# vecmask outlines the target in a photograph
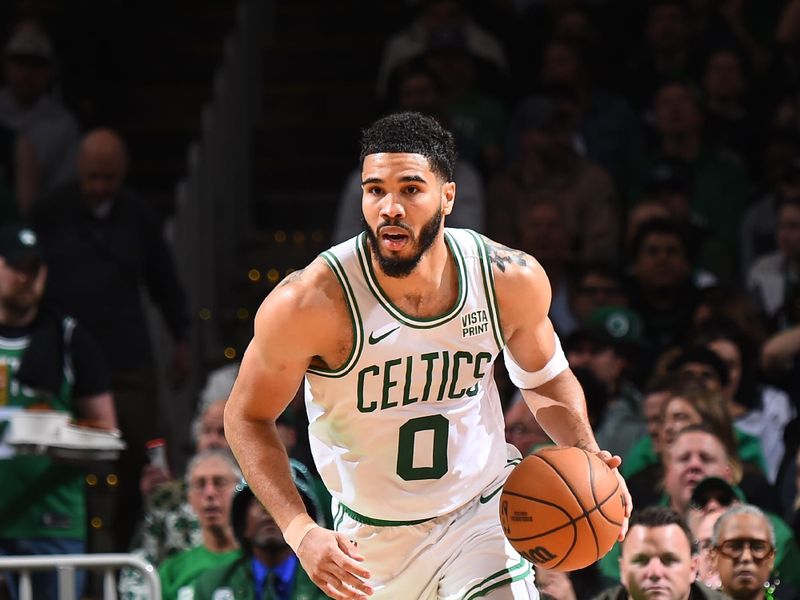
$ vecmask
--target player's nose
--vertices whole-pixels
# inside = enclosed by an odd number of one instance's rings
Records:
[[[396,218],[401,218],[405,216],[405,211],[402,203],[398,201],[398,196],[392,193],[388,193],[381,199],[380,214],[381,217],[387,220],[392,220]]]

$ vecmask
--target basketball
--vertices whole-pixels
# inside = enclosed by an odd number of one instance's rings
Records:
[[[505,483],[500,500],[500,518],[506,537],[514,548],[529,561],[544,568],[557,571],[572,571],[594,563],[609,551],[619,536],[625,513],[624,499],[616,475],[606,464],[595,455],[574,447],[549,447],[524,458],[514,469]]]

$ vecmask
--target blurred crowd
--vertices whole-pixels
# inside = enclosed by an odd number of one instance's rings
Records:
[[[456,206],[446,225],[470,228],[534,256],[544,266],[552,287],[551,318],[586,394],[590,418],[601,447],[619,455],[638,515],[628,540],[595,566],[569,575],[539,572],[539,589],[553,598],[625,597],[652,573],[630,559],[631,547],[665,544],[677,553],[673,576],[692,595],[713,586],[736,598],[795,597],[800,587],[800,113],[800,0],[498,0],[491,2],[424,0],[407,4],[407,20],[388,31],[375,80],[375,103],[381,111],[412,110],[434,115],[454,133],[459,151]],[[172,339],[169,380],[179,387],[190,371],[187,304],[161,222],[148,203],[127,186],[128,156],[124,139],[109,127],[84,131],[55,91],[56,52],[46,31],[33,20],[20,20],[3,45],[4,86],[0,89],[0,271],[0,412],[45,404],[106,429],[118,428],[129,446],[112,470],[117,481],[111,541],[87,539],[83,469],[32,462],[42,457],[11,457],[1,445],[0,478],[18,478],[19,497],[0,498],[0,554],[130,550],[157,565],[169,599],[191,587],[199,598],[235,581],[247,590],[275,589],[276,599],[315,594],[268,515],[259,510],[228,451],[221,416],[237,370],[234,364],[209,374],[192,427],[195,453],[183,474],[148,460],[147,442],[159,437],[156,372],[141,291],[158,307]],[[318,522],[332,524],[326,495],[308,455],[302,389],[297,397],[279,424],[298,487]],[[507,440],[525,455],[550,442],[498,365],[496,376],[504,401]],[[331,237],[334,244],[360,232],[360,172],[346,173]],[[141,575],[125,571],[118,584],[123,598],[147,598]]]

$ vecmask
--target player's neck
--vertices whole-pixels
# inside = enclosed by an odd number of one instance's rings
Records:
[[[458,288],[458,276],[453,258],[442,236],[431,246],[411,273],[403,278],[391,277],[382,272],[380,268],[375,269],[376,275],[382,290],[392,302],[406,312],[418,317],[434,316],[446,311],[455,301]]]

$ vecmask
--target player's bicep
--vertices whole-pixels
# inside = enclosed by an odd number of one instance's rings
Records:
[[[259,311],[255,323],[255,334],[243,356],[239,372],[230,397],[228,411],[248,420],[275,420],[293,399],[313,356],[317,353],[314,348],[317,336],[310,325],[314,322],[313,315],[291,310],[292,299],[284,297],[276,300],[268,299]]]

